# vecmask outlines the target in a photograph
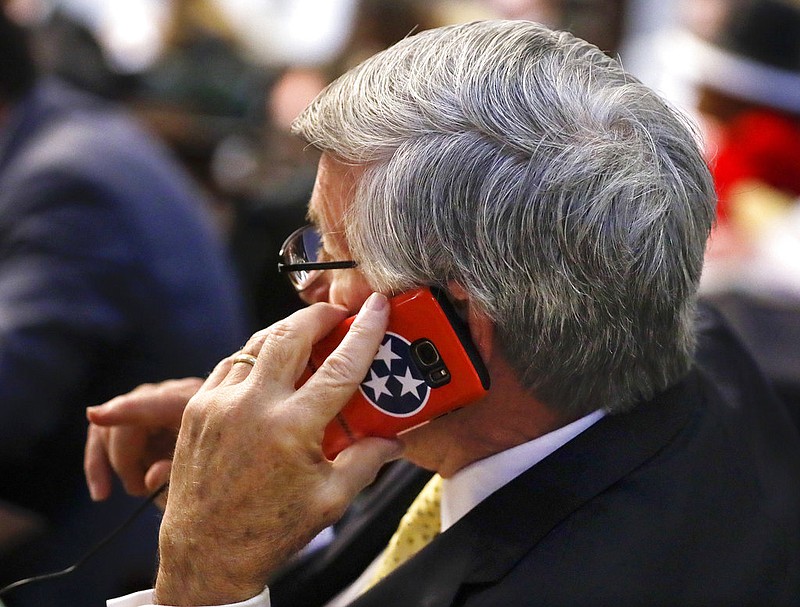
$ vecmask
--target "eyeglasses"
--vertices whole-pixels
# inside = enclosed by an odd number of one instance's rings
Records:
[[[306,225],[294,231],[284,242],[279,252],[278,272],[287,274],[289,280],[298,292],[308,288],[325,270],[338,269],[347,269],[356,267],[357,263],[351,260],[345,261],[320,261],[326,254],[322,242],[322,238],[316,227],[312,225]]]

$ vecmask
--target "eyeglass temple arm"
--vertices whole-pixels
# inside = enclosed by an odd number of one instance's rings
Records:
[[[310,262],[291,264],[286,264],[282,262],[278,262],[278,273],[284,273],[299,271],[323,270],[336,269],[345,269],[357,267],[357,262],[353,261],[332,261],[330,262]]]

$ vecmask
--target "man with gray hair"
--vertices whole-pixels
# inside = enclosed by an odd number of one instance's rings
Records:
[[[709,312],[696,310],[696,289],[714,210],[712,181],[692,132],[672,109],[597,49],[578,39],[529,22],[495,21],[447,27],[418,34],[364,62],[328,87],[295,122],[294,131],[323,152],[308,212],[312,224],[289,238],[317,243],[306,255],[310,266],[289,276],[311,306],[252,336],[241,352],[221,362],[208,379],[145,387],[92,410],[86,465],[92,491],[107,484],[113,466],[129,484],[154,488],[169,478],[170,488],[160,535],[160,564],[155,590],[109,602],[113,605],[470,605],[790,605],[800,600],[800,443],[782,407],[736,342]],[[386,296],[424,285],[443,288],[463,317],[491,376],[491,389],[479,401],[391,439],[363,438],[329,461],[320,449],[324,430],[361,384],[381,343],[389,314]],[[420,469],[437,472],[423,491],[435,538],[384,578],[380,547],[421,485]],[[314,343],[360,308],[348,336],[306,383],[296,388]],[[174,454],[131,447],[171,424],[181,425]],[[401,457],[369,487],[384,463]]]

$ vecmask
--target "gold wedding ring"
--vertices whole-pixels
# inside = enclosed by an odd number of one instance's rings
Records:
[[[256,357],[249,354],[244,353],[240,353],[233,358],[233,364],[240,363],[244,363],[254,367],[257,361]]]

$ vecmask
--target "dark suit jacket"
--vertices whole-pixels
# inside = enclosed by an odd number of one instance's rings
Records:
[[[708,312],[701,319],[701,335],[696,366],[683,381],[631,412],[606,417],[480,504],[414,558],[360,598],[353,607],[428,606],[586,605],[597,606],[654,605],[800,605],[800,440],[785,411],[732,335]],[[377,531],[363,521],[343,521],[341,534],[327,550],[297,565],[271,584],[273,607],[320,605],[361,572],[376,553],[374,537],[369,555],[361,553],[359,535],[381,535],[384,542],[397,523],[397,507],[392,503],[391,521]],[[406,464],[389,471],[374,489],[395,491],[408,504],[426,477]],[[366,510],[382,517],[384,496],[367,497]]]
[[[39,545],[27,555],[0,556],[0,581],[66,566],[127,515],[136,502],[90,506],[83,477],[82,455],[86,432],[85,407],[102,402],[141,383],[208,373],[216,362],[242,345],[248,330],[239,287],[223,241],[213,225],[210,206],[167,151],[117,108],[56,81],[44,81],[14,107],[11,120],[0,132],[0,498],[44,516],[52,542]],[[95,562],[94,579],[74,588],[99,588],[93,603],[63,590],[56,603],[40,600],[31,604],[100,605],[108,594],[99,581],[115,577],[103,568],[125,569],[124,555]],[[141,521],[147,530],[147,552],[153,552],[157,518],[152,514]],[[129,536],[115,545],[120,550],[142,544],[136,536]],[[9,598],[9,606],[15,604],[30,589]]]

